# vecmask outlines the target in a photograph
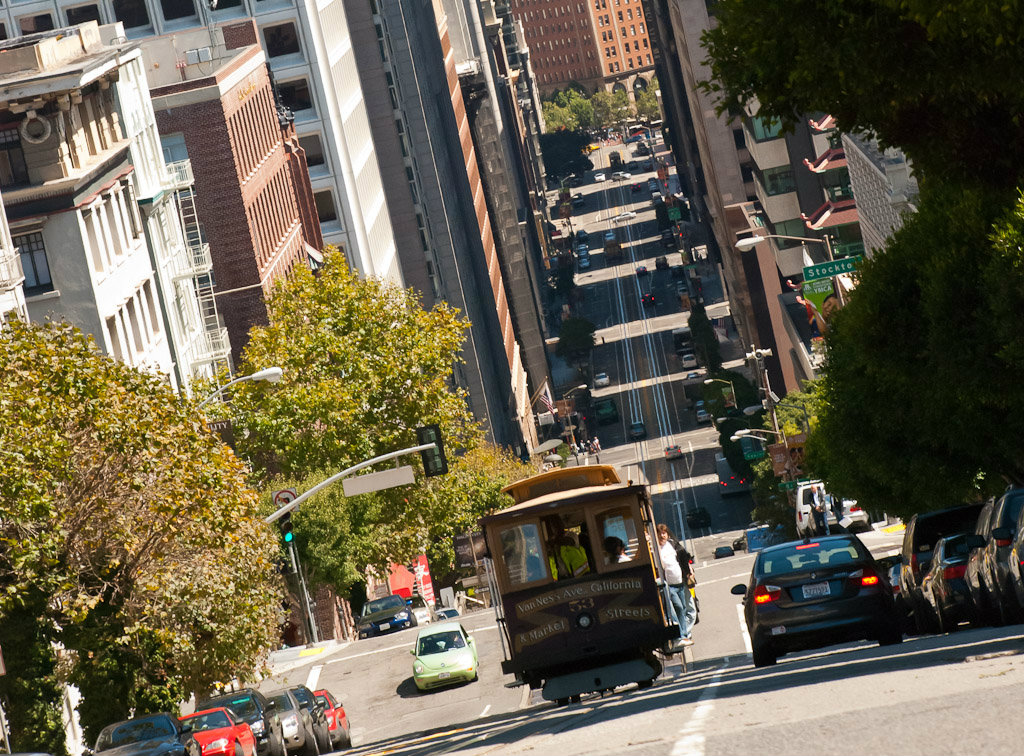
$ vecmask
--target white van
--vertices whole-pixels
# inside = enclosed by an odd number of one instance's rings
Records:
[[[812,510],[812,499],[811,492],[812,486],[819,486],[821,494],[825,497],[826,514],[830,532],[838,532],[836,517],[830,505],[831,501],[821,481],[811,481],[800,485],[797,489],[795,510],[796,522],[796,529],[799,537],[810,537],[815,535],[815,528]],[[841,521],[849,523],[848,530],[859,529],[863,530],[870,529],[870,519],[867,513],[861,509],[855,500],[846,499],[842,500],[842,514]]]

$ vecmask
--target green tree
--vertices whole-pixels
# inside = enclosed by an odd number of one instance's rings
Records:
[[[722,361],[718,339],[713,327],[707,316],[703,305],[695,301],[691,305],[688,323],[691,331],[696,352],[701,361],[707,368],[709,374],[719,372],[722,367]]]
[[[233,676],[252,678],[277,634],[279,585],[274,573],[275,540],[256,515],[257,495],[246,485],[244,468],[208,429],[191,403],[178,400],[165,381],[99,354],[91,340],[67,324],[28,325],[11,322],[0,335],[0,449],[4,459],[0,473],[0,645],[18,649],[23,671],[34,670],[41,678],[30,694],[11,709],[14,738],[28,750],[55,747],[56,701],[50,698],[64,679],[78,683],[85,697],[80,711],[87,738],[95,737],[100,727],[135,710],[141,714]],[[0,692],[9,702],[18,695],[24,681],[0,676]],[[66,650],[62,671],[52,664],[54,643]]]
[[[646,122],[650,122],[662,119],[661,111],[656,92],[660,86],[656,77],[654,77],[646,88],[635,92],[635,106],[637,118]]]
[[[981,1],[924,3],[916,0],[899,4],[890,0],[840,0],[823,4],[807,0],[780,3],[738,0],[717,6],[717,26],[703,34],[713,76],[702,85],[719,99],[720,107],[737,116],[757,98],[762,116],[792,122],[804,113],[830,113],[842,131],[874,131],[885,144],[902,147],[922,175],[1003,187],[1016,186],[1024,160],[1020,114],[1024,109],[1024,89],[1016,85],[1024,76],[1024,10],[1016,4],[994,4]]]
[[[543,158],[549,176],[568,176],[571,172],[581,176],[594,167],[591,160],[582,153],[584,148],[590,141],[590,137],[583,131],[560,131],[559,132],[541,134],[539,140]]]
[[[594,116],[594,121],[597,126],[605,128],[615,128],[620,127],[633,116],[634,108],[627,95],[624,91],[608,92],[603,90],[594,94],[591,100]]]
[[[595,343],[595,325],[587,319],[579,317],[570,317],[562,322],[558,341],[555,352],[558,356],[579,365],[587,358]]]
[[[544,101],[542,104],[542,110],[547,132],[574,131],[579,128],[578,116],[571,110],[552,101]]]

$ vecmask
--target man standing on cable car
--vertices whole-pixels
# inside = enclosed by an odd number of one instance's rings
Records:
[[[560,517],[556,515],[545,518],[550,534],[550,538],[547,544],[549,557],[549,562],[552,578],[556,580],[562,580],[586,574],[590,570],[586,551],[580,546],[566,533],[564,525]]]

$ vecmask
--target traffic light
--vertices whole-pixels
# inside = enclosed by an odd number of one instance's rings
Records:
[[[438,425],[434,424],[416,428],[418,444],[434,443],[436,448],[421,451],[421,458],[423,463],[425,477],[429,477],[447,474],[448,466],[444,450],[441,431]]]
[[[291,513],[289,512],[281,517],[278,522],[282,533],[283,539],[286,544],[290,544],[294,540],[293,526],[291,520]]]

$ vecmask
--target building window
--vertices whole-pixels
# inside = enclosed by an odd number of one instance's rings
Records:
[[[338,220],[332,192],[328,190],[318,192],[314,193],[314,201],[319,220],[322,224]]]
[[[632,9],[627,9],[627,19],[632,20],[633,18],[633,13]]]
[[[761,142],[779,138],[782,132],[782,125],[780,121],[776,120],[763,119],[757,116],[753,116],[748,121],[750,130],[756,141]]]
[[[301,52],[299,41],[295,25],[291,22],[274,26],[266,27],[263,32],[268,57],[277,57]]]
[[[294,113],[307,110],[315,110],[307,79],[298,79],[278,84],[278,90],[282,104],[286,106]]]
[[[794,219],[773,223],[774,229],[773,234],[785,236],[796,236],[807,237],[807,229],[802,218]],[[800,246],[803,242],[790,239],[777,239],[776,243],[779,248],[786,248]]]
[[[29,178],[18,128],[0,129],[0,187],[7,188],[23,185],[28,183]]]
[[[217,4],[216,10],[220,10],[233,7],[241,7],[241,0],[220,0]]]
[[[152,25],[151,23],[144,0],[113,0],[113,6],[116,19],[124,25],[126,29]]]
[[[4,22],[0,22],[0,40],[4,40],[8,39],[8,33],[7,35],[6,25]]]
[[[41,233],[32,233],[26,235],[13,237],[12,241],[15,247],[19,248],[21,260],[25,277],[24,286],[25,295],[29,295],[52,291],[53,285],[47,259],[45,247]]]
[[[737,128],[732,131],[734,139],[734,143],[737,150],[744,149],[746,148],[745,138],[742,128]]]
[[[618,21],[621,22],[624,20],[624,15],[622,11],[618,11],[617,13]]]
[[[788,165],[766,169],[761,172],[761,182],[766,193],[770,196],[774,196],[795,191],[795,177],[792,170]]]
[[[75,25],[91,21],[102,23],[98,5],[84,5],[82,6],[71,7],[65,9],[66,18],[69,25]]]
[[[192,0],[161,0],[161,6],[164,18],[167,20],[172,20],[189,17],[196,15],[196,10]]]
[[[49,12],[37,15],[23,17],[19,19],[19,26],[23,35],[26,35],[55,29],[53,17]]]
[[[306,155],[307,165],[310,167],[320,166],[325,164],[325,160],[320,135],[315,133],[299,137],[299,142]]]

